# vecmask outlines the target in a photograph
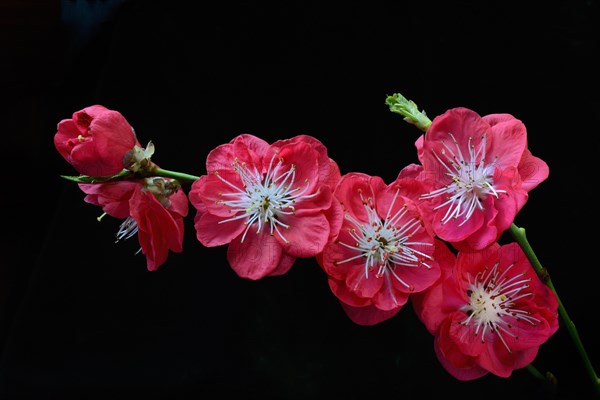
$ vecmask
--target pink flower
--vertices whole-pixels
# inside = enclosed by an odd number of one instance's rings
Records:
[[[423,167],[423,177],[434,188],[421,196],[428,202],[429,216],[435,232],[439,238],[450,243],[459,250],[471,248],[479,250],[495,242],[510,225],[529,197],[527,193],[548,177],[549,171],[547,164],[531,154],[527,147],[527,132],[523,123],[509,114],[494,114],[482,117],[467,108],[454,108],[435,118],[426,133],[417,140],[418,157]]]
[[[94,105],[74,113],[72,119],[65,119],[59,122],[57,131],[54,137],[55,148],[80,174],[94,176],[111,176],[121,171],[124,167],[124,156],[138,144],[132,128],[125,118],[117,111],[110,110],[100,105]]]
[[[345,219],[337,239],[326,246],[321,257],[317,258],[328,277],[329,286],[351,320],[360,325],[373,325],[395,316],[407,301],[410,294],[424,290],[434,283],[440,276],[440,269],[433,257],[434,235],[427,229],[413,200],[422,190],[421,182],[403,176],[408,175],[405,170],[394,183],[387,186],[380,177],[357,173],[350,173],[343,176],[334,193],[344,208]]]
[[[321,252],[326,243],[337,235],[342,219],[341,207],[333,197],[331,186],[339,180],[340,175],[338,165],[327,156],[327,150],[316,138],[303,135],[269,144],[260,138],[247,134],[243,134],[212,150],[207,157],[207,174],[193,183],[189,194],[191,203],[197,210],[195,225],[198,240],[205,246],[210,247],[228,244],[228,261],[235,272],[241,277],[255,280],[267,276],[281,275],[287,272],[298,257],[311,257]]]
[[[412,301],[415,311],[430,333],[434,335],[434,350],[443,367],[458,380],[473,380],[489,373],[502,377],[509,377],[513,370],[525,367],[534,360],[540,346],[558,330],[557,297],[537,276],[529,261],[516,242],[501,246],[495,243],[483,250],[475,252],[459,252],[457,257],[444,245],[437,246],[435,256],[442,268],[442,275],[436,284],[427,290],[413,296]]]
[[[146,257],[148,271],[157,270],[168,258],[169,250],[177,253],[182,251],[182,246],[184,235],[184,227],[183,218],[188,214],[188,199],[175,180],[164,178],[146,178],[141,180],[131,181],[118,181],[106,183],[90,184],[78,184],[86,196],[84,201],[102,207],[105,213],[119,219],[125,219],[117,234],[117,240],[128,239],[137,233],[142,252]]]

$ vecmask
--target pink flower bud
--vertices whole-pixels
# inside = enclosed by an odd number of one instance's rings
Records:
[[[134,130],[127,121],[119,112],[108,109],[100,105],[94,105],[75,112],[72,119],[65,119],[59,122],[57,131],[54,137],[54,144],[59,153],[82,175],[99,176],[111,176],[121,171],[124,167],[123,159],[127,152],[133,149],[137,142]]]

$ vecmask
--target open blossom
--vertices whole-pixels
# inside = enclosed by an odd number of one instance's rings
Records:
[[[193,183],[189,195],[191,204],[197,209],[195,224],[198,240],[205,246],[210,247],[228,244],[227,258],[232,268],[241,277],[255,280],[264,277],[284,274],[290,269],[297,258],[314,256],[321,252],[326,243],[337,235],[342,219],[341,207],[332,195],[332,187],[339,180],[340,174],[337,164],[328,157],[326,147],[314,137],[302,135],[270,144],[259,138],[248,134],[243,134],[212,150],[206,159],[207,174]]]
[[[419,159],[423,167],[423,179],[432,185],[432,189],[422,195],[428,206],[430,218],[435,232],[439,238],[448,242],[458,249],[482,249],[495,242],[510,225],[529,197],[527,193],[548,177],[549,171],[547,164],[531,154],[527,146],[527,132],[523,123],[509,114],[493,114],[481,117],[475,111],[460,107],[449,110],[433,120],[425,135],[421,136],[416,143]]]
[[[556,295],[539,279],[529,261],[516,242],[501,246],[495,243],[483,250],[474,252],[459,251],[456,257],[445,245],[437,247],[435,256],[440,264],[442,272],[441,278],[434,286],[411,297],[415,311],[430,333],[434,335],[434,350],[443,367],[458,380],[472,380],[491,373],[501,377],[509,377],[513,370],[525,367],[535,359],[540,346],[558,330],[558,301]]]
[[[69,162],[80,174],[95,176],[110,176],[118,173],[126,167],[124,158],[138,143],[133,129],[124,117],[117,111],[111,110],[101,105],[92,105],[74,113],[71,119],[65,119],[59,122],[54,139],[55,147],[65,160]]]
[[[440,269],[434,257],[434,237],[422,220],[414,199],[422,189],[422,183],[404,176],[409,174],[401,173],[396,181],[387,186],[380,177],[355,172],[344,175],[333,193],[343,206],[345,218],[337,239],[329,243],[317,259],[326,273],[331,290],[339,300],[345,312],[355,323],[363,325],[374,325],[395,315],[407,303],[410,294],[426,289],[440,277]]]
[[[140,250],[146,257],[147,269],[151,271],[157,270],[168,258],[169,251],[176,252],[181,252],[184,235],[184,224],[183,219],[188,213],[188,201],[185,193],[181,190],[177,181],[166,178],[155,177],[138,180],[127,180],[103,183],[89,184],[80,183],[79,187],[86,194],[85,201],[95,205],[101,206],[105,213],[119,219],[124,219],[117,234],[117,241],[130,238],[137,234],[140,245]]]

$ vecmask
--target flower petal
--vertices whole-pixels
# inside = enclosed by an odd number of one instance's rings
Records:
[[[446,336],[440,336],[435,337],[434,344],[434,351],[442,366],[455,378],[462,381],[468,381],[480,378],[488,374],[488,371],[477,365],[474,359],[458,352],[451,341],[444,340]]]
[[[526,191],[530,191],[549,177],[549,167],[544,161],[539,158],[532,155],[530,151],[526,149],[518,165],[518,169],[522,182],[522,188]]]
[[[277,240],[263,230],[258,234],[248,234],[243,242],[241,240],[241,235],[231,241],[228,247],[227,258],[232,268],[240,277],[252,280],[258,280],[276,271],[281,261],[282,253],[282,247]]]
[[[442,221],[445,216],[449,206],[446,206],[441,208],[434,214],[433,225],[435,231],[440,238],[451,243],[463,241],[470,235],[479,230],[482,226],[484,222],[484,215],[476,210],[466,222],[464,218],[460,217],[455,219],[453,218],[444,223]]]
[[[147,262],[147,269],[150,271],[156,271],[168,258],[169,250],[175,252],[181,252],[184,233],[183,219],[179,218],[175,219],[172,214],[163,207],[153,194],[142,190],[138,185],[130,201],[131,215],[137,223],[138,227],[138,239],[142,249],[142,253],[146,256]]]
[[[291,143],[279,148],[272,146],[265,156],[264,163],[267,169],[271,159],[273,163],[272,167],[275,168],[278,162],[282,162],[276,175],[276,178],[287,172],[292,168],[295,168],[294,173],[293,187],[298,187],[307,194],[313,193],[318,189],[319,181],[319,175],[318,153],[307,143],[300,142],[296,143]]]
[[[348,317],[355,323],[359,325],[372,326],[380,323],[393,317],[400,311],[400,307],[390,310],[382,310],[372,305],[361,307],[355,307],[340,301],[341,305]]]
[[[298,216],[293,215],[289,216],[285,219],[285,223],[289,225],[290,229],[285,229],[279,228],[287,241],[286,244],[277,233],[273,233],[276,238],[285,248],[285,252],[295,257],[312,257],[322,252],[325,245],[328,241],[330,233],[329,223],[325,215],[321,214]]]
[[[275,269],[266,276],[279,276],[284,274],[288,272],[294,264],[297,258],[288,254],[282,253],[280,262],[279,263]]]
[[[135,181],[119,181],[93,184],[77,184],[86,195],[84,199],[85,202],[99,206],[101,206],[104,212],[113,217],[123,219],[130,216],[130,200],[136,188],[140,186],[140,183]]]
[[[207,247],[214,247],[227,244],[240,235],[246,229],[246,225],[241,221],[236,221],[222,222],[224,218],[210,213],[202,203],[198,203],[197,212],[194,221],[194,225],[196,232],[196,237],[201,244]]]
[[[518,165],[525,150],[527,145],[527,134],[525,126],[521,121],[508,114],[491,114],[483,117],[483,120],[490,125],[490,145],[487,151],[486,158],[491,160],[495,159],[499,167],[504,168],[510,167]]]

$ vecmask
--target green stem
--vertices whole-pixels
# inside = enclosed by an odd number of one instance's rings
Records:
[[[533,266],[537,274],[540,278],[555,294],[558,300],[558,312],[566,327],[581,357],[587,372],[593,384],[597,394],[600,394],[600,381],[594,369],[580,338],[574,323],[569,317],[567,312],[558,295],[550,278],[548,271],[542,266],[527,239],[524,228],[517,227],[513,222],[510,227],[510,232],[513,237],[521,247]]]
[[[176,179],[181,182],[192,183],[200,178],[199,177],[192,175],[164,169],[157,167],[155,167],[150,171],[152,176],[158,176]]]
[[[536,368],[531,364],[530,364],[526,366],[526,369],[536,378],[540,380],[546,380],[546,377]]]
[[[537,368],[532,365],[534,364],[530,364],[526,366],[526,368],[536,379],[546,382],[556,387],[557,386],[557,382],[556,378],[551,372],[547,371],[545,375],[540,372]]]
[[[144,168],[137,172],[135,172],[125,169],[117,174],[110,176],[86,176],[88,175],[71,176],[61,175],[62,178],[78,183],[103,183],[143,177],[150,177],[157,176],[171,178],[178,180],[181,183],[192,183],[200,178],[197,176],[163,169],[154,165],[144,170]]]
[[[124,169],[117,174],[110,176],[91,176],[87,175],[71,176],[61,175],[61,177],[70,181],[78,183],[103,183],[117,181],[129,178],[134,174],[131,171]]]

